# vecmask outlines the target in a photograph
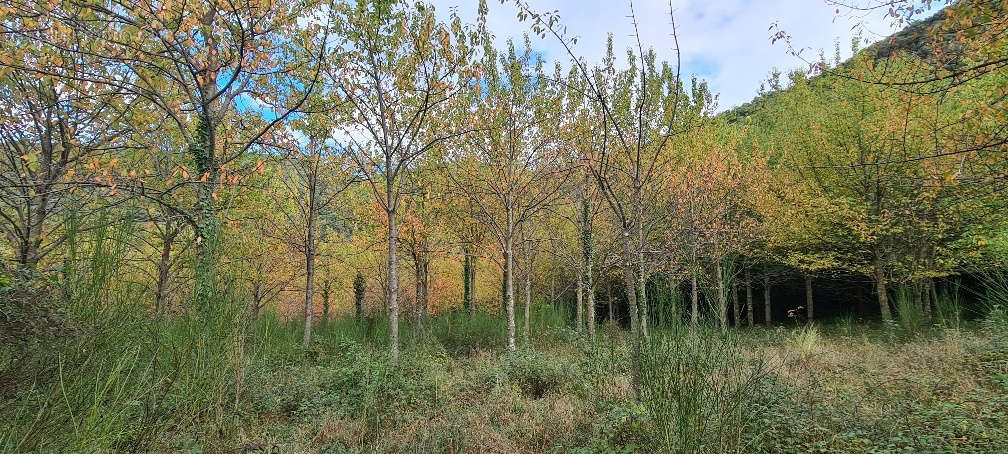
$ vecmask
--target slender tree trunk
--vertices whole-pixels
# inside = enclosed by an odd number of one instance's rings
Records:
[[[585,197],[582,198],[582,244],[584,263],[584,268],[581,278],[581,282],[587,295],[586,307],[587,313],[587,326],[590,340],[594,343],[595,339],[595,326],[596,322],[595,305],[595,295],[593,277],[594,250],[592,236],[592,223],[587,194],[587,189],[585,189]],[[587,188],[589,183],[589,173],[585,172],[585,188]]]
[[[640,312],[641,336],[648,337],[648,308],[646,288],[646,279],[644,276],[643,260],[638,268],[637,285],[638,292],[637,299]]]
[[[639,322],[637,302],[636,281],[633,268],[634,258],[634,254],[632,253],[630,231],[625,229],[623,230],[623,267],[624,280],[630,317],[632,348],[632,364],[631,369],[633,394],[635,399],[639,399],[640,393],[640,375],[639,366],[640,344],[640,337],[638,333]]]
[[[468,248],[464,248],[463,281],[463,309],[467,312],[471,312],[472,306],[471,290],[472,284],[470,279],[471,275],[472,259]]]
[[[586,285],[586,295],[587,323],[586,321],[590,341],[594,343],[595,339],[596,325],[596,316],[595,293],[593,285]]]
[[[315,265],[315,252],[313,246],[307,246],[305,255],[306,263],[306,271],[304,309],[305,324],[304,329],[303,345],[306,347],[310,344],[311,338],[314,309],[313,300]],[[308,240],[310,244],[314,241],[314,236],[311,227],[309,227]]]
[[[397,258],[398,236],[398,229],[395,210],[391,210],[387,213],[388,217],[389,239],[388,259],[389,273],[389,299],[388,313],[389,319],[389,344],[391,360],[394,363],[398,361],[399,353],[399,315],[398,292],[398,262]]]
[[[884,321],[888,321],[892,319],[887,292],[887,282],[883,266],[882,257],[880,252],[876,252],[874,268],[874,275],[876,286],[877,297],[881,316]]]
[[[640,312],[641,336],[648,337],[648,303],[646,291],[646,269],[644,245],[645,244],[643,222],[638,222],[638,243],[637,286],[638,291],[637,300]]]
[[[328,279],[326,279],[323,288],[323,310],[322,319],[323,325],[327,325],[329,320],[330,305],[331,287],[331,281]]]
[[[639,324],[637,298],[636,283],[636,279],[633,267],[634,259],[629,232],[624,231],[623,242],[623,256],[624,262],[622,267],[626,292],[632,339],[635,346],[638,342],[638,332]]]
[[[158,272],[156,285],[156,289],[154,313],[159,316],[163,311],[167,309],[168,289],[170,283],[171,257],[172,248],[178,231],[171,222],[167,222],[165,229],[165,234],[163,240],[161,253],[157,268]]]
[[[937,310],[939,302],[939,296],[937,293],[937,287],[934,279],[929,279],[929,283],[931,298],[936,310]]]
[[[614,311],[612,295],[612,289],[608,286],[612,284],[607,284],[607,294],[608,316],[608,320],[609,324],[614,323]]]
[[[806,273],[804,282],[805,286],[806,308],[807,319],[810,323],[814,318],[814,305],[812,280],[812,276]]]
[[[530,331],[530,316],[531,294],[531,287],[532,267],[531,256],[529,254],[527,267],[525,275],[524,302],[524,330],[525,340],[527,344],[531,344]]]
[[[745,270],[745,281],[746,301],[747,325],[750,327],[754,326],[754,319],[753,296],[751,277],[751,274],[748,266]]]
[[[771,283],[768,269],[765,269],[763,279],[763,290],[764,312],[764,321],[766,326],[769,327],[772,325],[772,312],[771,289]]]
[[[506,305],[507,327],[507,339],[509,352],[513,353],[516,351],[515,332],[515,307],[513,273],[513,241],[510,237],[505,240],[505,261],[504,280],[505,294],[504,298]]]
[[[422,315],[425,319],[429,315],[430,277],[429,265],[430,263],[429,259],[425,259],[424,263],[422,276],[423,280],[422,303],[421,310],[422,308]]]
[[[470,303],[469,310],[471,312],[475,310],[476,298],[477,283],[476,278],[476,269],[477,261],[475,257],[470,252],[470,257],[469,280],[470,284],[469,291],[469,299]]]
[[[928,320],[932,320],[933,316],[932,308],[936,303],[932,296],[932,290],[933,282],[932,278],[926,278],[922,283],[923,287],[922,291],[924,296],[924,305],[925,315]]]
[[[414,256],[415,266],[415,302],[414,313],[418,330],[422,326],[422,322],[424,302],[424,265],[423,260],[418,253],[418,255]]]
[[[697,326],[699,322],[698,286],[697,277],[697,273],[695,269],[691,273],[691,323],[693,326]]]
[[[575,320],[575,332],[580,333],[582,330],[584,323],[584,313],[583,309],[584,297],[584,281],[579,277],[576,287],[576,297]]]
[[[730,290],[732,303],[732,307],[733,315],[732,313],[734,327],[742,326],[741,317],[741,312],[739,304],[738,289],[736,283],[733,282],[730,286]]]
[[[550,293],[549,297],[551,306],[556,304],[556,292],[555,290],[556,284],[555,274],[552,269],[550,272]]]
[[[253,320],[259,320],[261,315],[261,311],[263,304],[264,294],[261,282],[256,282],[253,286],[253,295],[252,314]]]
[[[717,306],[719,326],[722,332],[726,332],[727,328],[727,312],[726,289],[724,279],[724,271],[723,266],[719,263],[716,267],[718,308]]]
[[[216,290],[217,264],[217,250],[219,223],[215,201],[215,191],[220,172],[215,153],[215,124],[208,107],[204,106],[198,120],[195,143],[189,146],[195,162],[195,168],[202,181],[196,184],[196,225],[197,243],[196,250],[197,260],[195,272],[195,303],[198,312],[206,313]],[[207,92],[212,94],[213,87]]]

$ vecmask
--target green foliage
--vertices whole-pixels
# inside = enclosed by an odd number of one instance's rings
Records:
[[[746,355],[740,342],[733,334],[721,335],[709,327],[689,328],[674,324],[670,330],[653,332],[648,340],[643,343],[640,364],[642,388],[641,399],[648,411],[655,436],[653,450],[661,452],[727,452],[744,451],[755,441],[759,428],[753,423],[757,420],[758,409],[755,398],[760,394],[763,381],[769,376],[770,370],[767,363],[758,355]]]
[[[359,319],[362,315],[363,302],[365,294],[365,281],[362,273],[358,270],[353,282],[353,290],[355,310],[355,316]]]
[[[587,441],[586,445],[572,449],[572,453],[613,454],[629,454],[647,451],[643,448],[648,445],[651,436],[646,408],[641,405],[625,406],[611,406],[610,408],[601,410],[601,416],[591,429],[591,438]]]
[[[507,359],[502,368],[511,382],[515,384],[527,398],[540,399],[550,393],[555,392],[580,384],[579,375],[570,364],[560,361],[556,358],[530,349],[522,349]]]
[[[454,311],[444,315],[430,320],[431,331],[440,344],[449,354],[458,355],[466,355],[475,353],[479,351],[487,351],[497,349],[504,345],[504,339],[502,331],[500,318],[481,311],[474,311],[470,313],[466,311]]]
[[[962,298],[959,287],[958,281],[952,281],[945,286],[938,292],[936,300],[934,302],[936,320],[939,327],[948,330],[960,330],[962,322]]]
[[[103,227],[69,239],[73,253],[59,283],[65,290],[55,303],[72,323],[73,329],[49,337],[30,333],[31,343],[45,347],[34,350],[37,362],[22,372],[31,375],[4,399],[12,403],[4,411],[0,445],[4,451],[99,451],[144,450],[172,443],[172,439],[197,428],[213,427],[224,437],[233,429],[231,417],[242,399],[245,378],[255,372],[256,342],[248,342],[244,300],[223,288],[202,314],[169,319],[156,318],[138,301],[143,301],[143,291],[124,277],[127,271],[124,260],[128,227]],[[264,339],[261,332],[254,339]]]
[[[893,300],[896,312],[896,319],[904,336],[912,336],[918,334],[925,326],[927,322],[924,312],[919,303],[909,289],[905,286],[901,286],[896,290]]]

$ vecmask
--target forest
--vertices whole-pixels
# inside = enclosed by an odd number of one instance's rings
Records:
[[[659,42],[639,28],[640,0],[625,4],[631,30],[633,46],[586,40],[563,16],[530,0],[480,1],[474,21],[419,0],[9,0],[0,9],[0,452],[347,452],[568,453],[931,452],[990,453],[1008,452],[1008,2],[1002,0],[826,0],[802,6],[891,22],[895,34],[812,49],[775,22],[762,37],[795,63],[790,70],[772,70],[750,102],[724,110],[711,83],[684,70],[680,44],[687,16],[669,1]],[[526,30],[514,38],[491,28],[504,15]],[[537,43],[546,40],[566,51],[546,58]],[[597,62],[584,49],[603,49]]]

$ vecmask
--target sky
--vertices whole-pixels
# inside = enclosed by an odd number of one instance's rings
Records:
[[[802,60],[789,54],[787,46],[780,42],[772,45],[770,28],[773,23],[790,35],[795,46],[804,49],[802,56],[816,61],[821,49],[830,59],[834,54],[835,42],[839,40],[842,58],[851,55],[851,39],[860,29],[863,40],[874,42],[898,30],[882,11],[855,14],[839,11],[822,0],[672,0],[681,57],[683,79],[687,81],[692,74],[708,81],[712,92],[719,95],[719,110],[729,109],[753,99],[773,67],[785,72],[797,68],[808,68]],[[625,56],[627,47],[634,43],[629,0],[528,0],[533,9],[540,11],[557,10],[569,34],[579,38],[574,51],[591,62],[600,62],[605,50],[606,36],[611,32],[614,37],[617,58]],[[633,5],[644,47],[654,47],[660,59],[674,60],[668,0],[634,0]],[[500,0],[488,0],[489,9],[488,26],[501,46],[510,37],[520,44],[530,24],[517,21],[515,7],[509,2],[501,6]],[[446,18],[453,10],[466,22],[475,23],[478,0],[431,0],[439,16]],[[566,64],[570,59],[556,38],[538,39],[533,37],[532,48],[541,53],[550,68],[556,60]]]

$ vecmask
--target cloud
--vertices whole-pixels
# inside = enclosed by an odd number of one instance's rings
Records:
[[[761,83],[773,67],[785,71],[806,66],[801,60],[789,55],[784,44],[771,44],[769,27],[774,23],[791,35],[796,45],[805,48],[803,56],[815,60],[821,50],[831,59],[837,41],[845,59],[851,54],[851,40],[859,30],[865,40],[875,41],[897,31],[881,11],[868,14],[840,15],[822,0],[672,0],[684,79],[693,75],[708,80],[713,91],[720,95],[720,109],[727,109],[749,101],[757,92]],[[591,62],[599,62],[604,53],[607,33],[613,33],[618,57],[624,57],[626,47],[635,46],[629,2],[618,0],[531,0],[533,8],[539,11],[558,11],[569,35],[579,37],[575,51]],[[668,0],[637,0],[633,4],[643,47],[653,47],[662,59],[675,59]],[[502,5],[496,0],[488,0],[490,11],[487,24],[501,46],[509,37],[520,43],[530,24],[517,21],[514,7],[509,3]],[[431,0],[442,18],[455,10],[464,21],[475,22],[478,0]],[[533,37],[532,46],[541,51],[550,65],[557,59],[564,63],[569,61],[566,51],[553,37],[542,40]]]

